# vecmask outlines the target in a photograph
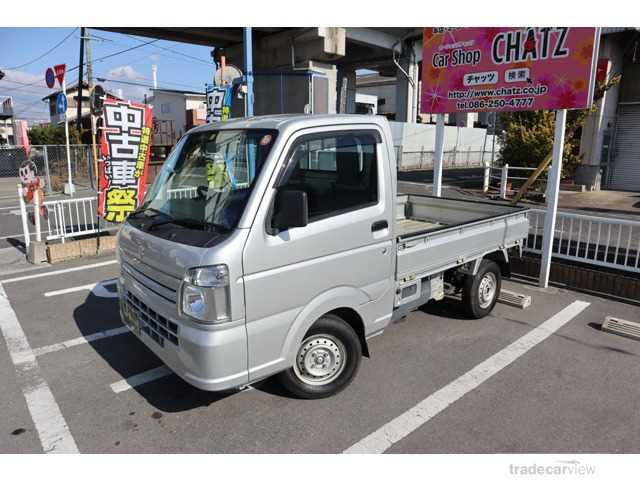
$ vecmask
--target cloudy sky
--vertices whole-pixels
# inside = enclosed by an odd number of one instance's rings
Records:
[[[204,91],[204,84],[211,81],[213,72],[210,48],[161,40],[145,45],[152,39],[91,29],[94,78],[104,78],[104,88],[116,92],[120,87],[125,98],[141,101],[152,83],[152,64],[158,65],[158,87],[165,88]],[[41,99],[54,91],[47,88],[44,79],[45,68],[58,63],[66,63],[68,70],[77,67],[79,58],[80,28],[0,28],[0,43],[2,50],[0,57],[0,68],[6,75],[0,82],[0,97],[12,96],[14,105],[15,119],[27,119],[30,123],[49,120],[48,109]],[[78,68],[67,74],[67,86],[78,82]],[[117,54],[101,61],[101,58],[112,54]],[[117,52],[136,47],[124,53]]]

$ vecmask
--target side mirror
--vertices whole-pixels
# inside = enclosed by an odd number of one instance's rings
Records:
[[[306,192],[298,190],[278,190],[276,196],[272,226],[279,231],[285,230],[296,227],[305,227],[308,223],[308,200]]]

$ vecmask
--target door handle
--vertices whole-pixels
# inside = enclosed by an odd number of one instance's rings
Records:
[[[371,231],[373,232],[385,229],[389,228],[388,227],[388,222],[385,220],[381,220],[374,222],[371,227]]]

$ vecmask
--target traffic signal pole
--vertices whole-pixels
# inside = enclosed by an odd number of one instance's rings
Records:
[[[65,130],[66,148],[66,152],[68,168],[68,190],[67,194],[71,196],[74,195],[75,191],[72,179],[72,173],[70,153],[69,128],[68,116],[64,111],[65,121],[64,119]],[[66,98],[66,77],[62,83],[62,93]]]

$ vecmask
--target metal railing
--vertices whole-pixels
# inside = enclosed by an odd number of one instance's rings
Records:
[[[196,186],[191,186],[187,187],[182,187],[170,189],[167,189],[166,193],[169,199],[189,199],[197,197],[198,194]]]
[[[552,245],[552,256],[558,258],[632,272],[640,273],[640,221],[587,215],[558,211]],[[530,230],[524,250],[536,253],[542,253],[542,239],[544,226],[545,210],[533,209],[529,213]]]
[[[48,213],[46,217],[47,225],[47,233],[46,240],[50,240],[61,239],[63,243],[67,238],[79,236],[88,235],[98,232],[98,224],[96,216],[96,197],[86,197],[84,198],[77,198],[45,201],[43,204]]]
[[[529,176],[537,168],[529,167],[521,167],[511,166],[508,164],[503,164],[505,165],[492,167],[485,164],[483,191],[486,193],[491,192],[499,194],[500,198],[505,199],[515,191],[514,184],[521,185],[528,180]],[[531,189],[546,189],[547,177],[540,176],[533,184]]]
[[[76,198],[47,200],[41,203],[45,212],[42,216],[37,214],[38,193],[35,193],[33,203],[27,205],[24,200],[24,190],[22,186],[18,186],[18,193],[25,247],[29,246],[32,234],[39,241],[59,240],[63,243],[70,238],[95,234],[101,231],[108,231],[117,229],[119,227],[104,222],[97,215],[97,200],[96,196]],[[34,226],[34,232],[30,232],[29,226],[31,222]],[[45,229],[41,229],[44,223]]]
[[[491,151],[474,150],[471,146],[467,149],[461,148],[445,151],[443,158],[443,168],[477,168],[482,167],[491,156]],[[396,153],[398,160],[398,169],[401,171],[424,170],[433,168],[435,153],[434,151],[404,151],[401,147],[396,147]]]

